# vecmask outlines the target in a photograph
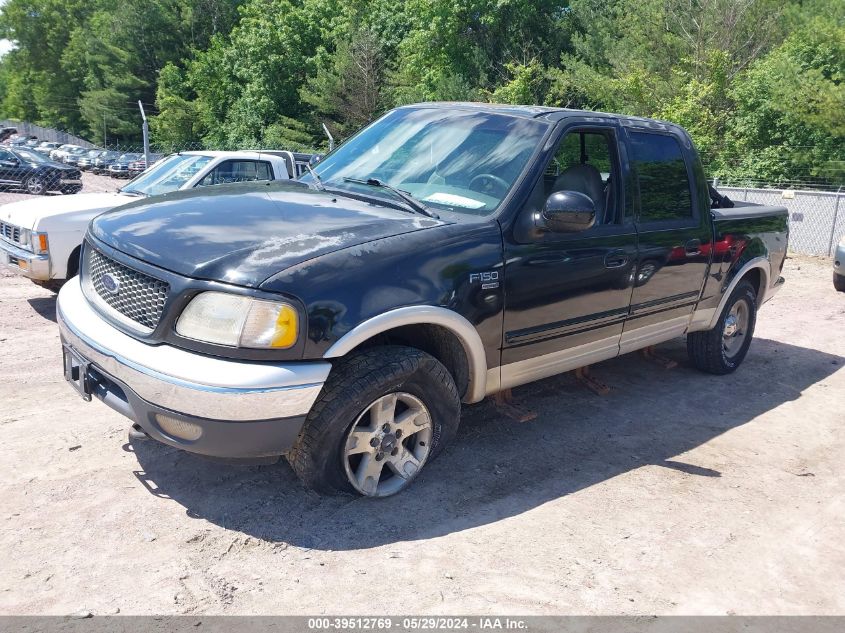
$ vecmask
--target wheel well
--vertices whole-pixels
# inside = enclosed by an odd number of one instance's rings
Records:
[[[431,355],[444,365],[452,377],[462,398],[466,395],[469,384],[469,363],[466,352],[459,338],[447,328],[441,326],[429,324],[414,324],[391,329],[378,334],[362,343],[351,351],[386,345],[401,345],[419,349]]]
[[[77,246],[71,253],[68,260],[67,265],[66,279],[69,279],[78,274],[79,270],[79,262],[81,246]]]
[[[742,279],[748,280],[754,287],[756,296],[759,298],[761,293],[761,287],[762,277],[761,270],[756,267],[751,269],[743,275]]]

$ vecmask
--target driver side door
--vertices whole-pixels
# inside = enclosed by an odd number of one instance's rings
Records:
[[[620,339],[631,301],[637,250],[637,234],[632,215],[626,212],[630,198],[628,173],[624,173],[619,129],[613,121],[602,124],[575,121],[564,130],[553,153],[512,230],[505,232],[505,306],[501,376],[502,388],[508,388],[618,355]],[[560,190],[577,191],[590,197],[597,212],[596,224],[581,232],[569,233],[535,230],[536,220],[549,196]]]

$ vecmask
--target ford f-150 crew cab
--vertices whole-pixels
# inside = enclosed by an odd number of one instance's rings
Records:
[[[34,282],[54,288],[77,274],[80,249],[88,224],[94,216],[142,197],[222,183],[287,179],[301,175],[297,163],[305,156],[288,152],[227,152],[195,151],[171,155],[114,193],[95,193],[79,195],[72,198],[58,197],[42,198],[11,203],[0,207],[0,261],[7,263]]]
[[[551,108],[465,104],[424,104],[393,109],[329,154],[298,181],[218,187],[141,200],[94,219],[85,238],[80,277],[60,290],[57,309],[66,378],[86,399],[97,398],[134,421],[135,432],[192,452],[235,459],[285,454],[304,484],[321,491],[352,491],[372,497],[400,492],[455,436],[462,406],[503,390],[685,335],[692,364],[709,373],[726,374],[740,366],[751,344],[758,308],[780,288],[788,238],[787,211],[778,207],[737,207],[710,189],[689,135],[677,125],[639,118]]]

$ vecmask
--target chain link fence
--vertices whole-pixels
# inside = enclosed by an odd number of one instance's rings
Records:
[[[753,186],[744,187],[722,186],[716,183],[719,191],[738,203],[745,201],[760,204],[786,207],[789,211],[790,229],[789,247],[791,251],[802,254],[830,256],[845,233],[845,186],[840,186],[834,191],[825,191],[801,189],[776,189]]]

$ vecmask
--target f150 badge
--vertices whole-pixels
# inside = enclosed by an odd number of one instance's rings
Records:
[[[489,272],[471,273],[470,276],[470,283],[482,283],[482,289],[491,289],[499,287],[499,271],[487,271]]]

